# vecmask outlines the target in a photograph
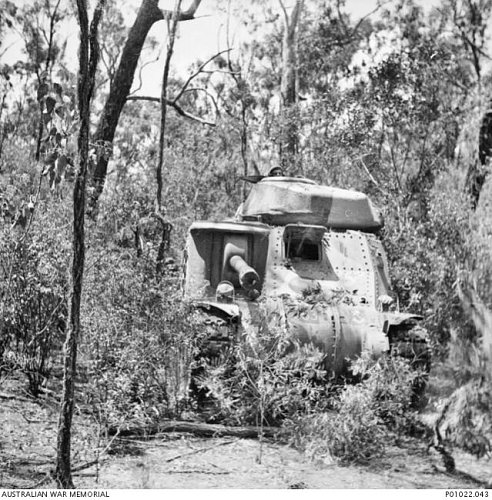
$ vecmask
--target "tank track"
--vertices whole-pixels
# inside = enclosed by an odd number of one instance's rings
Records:
[[[389,333],[390,354],[399,356],[409,361],[412,368],[420,370],[425,373],[430,372],[431,360],[430,338],[427,330],[419,325],[402,325]]]
[[[199,351],[198,358],[204,359],[213,366],[220,364],[224,359],[228,357],[235,341],[237,329],[237,324],[225,318],[214,316],[208,316],[203,319],[202,323],[204,330],[204,339]]]
[[[227,371],[233,364],[235,338],[236,340],[238,325],[226,318],[216,316],[204,313],[202,322],[204,339],[194,360],[194,366],[191,371],[191,377],[189,389],[190,394],[197,404],[203,414],[210,414],[208,420],[213,420],[213,414],[217,410],[216,403],[207,386],[207,379],[213,370],[222,368]]]
[[[409,361],[411,367],[420,373],[413,382],[412,391],[412,406],[416,408],[420,407],[425,400],[424,395],[428,380],[428,376],[431,366],[431,352],[429,335],[427,330],[419,325],[401,325],[403,326],[390,333],[390,355],[397,356]]]

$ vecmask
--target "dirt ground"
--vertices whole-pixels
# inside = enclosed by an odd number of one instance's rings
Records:
[[[105,443],[96,442],[97,428],[78,413],[74,421],[73,468],[83,467],[74,473],[74,482],[78,488],[348,488],[475,488],[491,479],[492,460],[478,460],[467,454],[454,451],[457,467],[461,473],[452,476],[445,473],[438,454],[424,442],[414,439],[403,439],[398,446],[388,446],[385,455],[363,466],[340,466],[334,463],[314,463],[307,461],[303,454],[289,447],[270,440],[260,444],[258,440],[225,437],[217,438],[200,438],[190,435],[172,433],[158,435],[150,440],[119,438],[114,441],[110,454],[104,453],[97,464],[87,467],[87,463],[96,459],[96,449],[104,449]],[[55,488],[49,476],[54,464],[58,407],[52,398],[42,398],[36,401],[10,387],[1,387],[0,392],[0,488]]]

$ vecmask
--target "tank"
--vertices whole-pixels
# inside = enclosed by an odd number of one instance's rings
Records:
[[[409,359],[415,366],[428,370],[430,363],[427,332],[420,325],[422,316],[400,312],[397,298],[391,287],[386,253],[376,233],[383,227],[383,218],[364,193],[320,185],[308,179],[276,176],[256,179],[249,194],[232,219],[218,222],[200,221],[193,223],[189,230],[185,253],[184,297],[187,302],[203,312],[208,333],[208,354],[219,352],[222,347],[241,340],[244,330],[255,328],[262,308],[288,325],[290,334],[299,342],[313,344],[324,353],[324,368],[329,377],[336,377],[346,374],[351,361],[366,351],[377,357],[392,351]],[[323,308],[309,308],[301,314],[291,305],[305,301],[314,296],[322,298]]]

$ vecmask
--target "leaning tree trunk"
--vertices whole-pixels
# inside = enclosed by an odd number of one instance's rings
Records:
[[[89,151],[90,103],[94,87],[95,77],[99,53],[97,38],[98,26],[101,18],[105,0],[99,0],[89,29],[87,9],[87,0],[77,0],[78,19],[80,27],[79,71],[78,80],[78,105],[80,121],[80,127],[78,137],[78,160],[79,164],[75,180],[73,194],[73,241],[72,284],[69,322],[64,352],[64,370],[63,389],[59,419],[57,445],[57,456],[55,478],[60,487],[67,488],[74,488],[71,473],[71,433],[74,402],[74,384],[77,362],[77,350],[80,333],[80,311],[85,255],[85,236],[84,231],[86,182]]]
[[[104,186],[109,158],[111,153],[112,145],[121,112],[129,94],[133,81],[135,72],[142,49],[150,28],[159,20],[172,18],[172,12],[162,10],[158,8],[158,0],[143,0],[134,23],[131,28],[124,46],[118,68],[111,84],[109,94],[106,102],[94,137],[94,141],[98,149],[97,161],[92,174],[92,191],[89,203],[89,208],[94,209]],[[187,11],[179,12],[178,21],[192,20],[201,0],[193,0],[191,7]]]

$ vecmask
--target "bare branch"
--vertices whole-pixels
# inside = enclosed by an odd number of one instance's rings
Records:
[[[469,45],[472,50],[475,50],[483,56],[491,60],[491,56],[485,52],[485,51],[469,38],[463,30],[460,30],[461,35],[463,38]]]
[[[212,126],[216,126],[216,124],[192,114],[186,111],[173,100],[166,99],[166,104],[174,109],[178,114],[191,120],[195,121],[204,125]],[[161,99],[159,97],[143,96],[128,96],[126,101],[134,101],[141,100],[160,103]]]
[[[458,15],[455,7],[453,11],[452,21],[455,27],[459,31],[460,35],[463,39],[463,41],[469,45],[472,50],[476,50],[483,56],[489,59],[492,59],[488,53],[483,50],[483,46],[478,46],[475,41],[470,40],[465,31],[461,25],[461,19]],[[435,7],[436,11],[443,16],[445,16],[444,10],[438,7]]]
[[[1,59],[4,55],[10,48],[18,43],[18,40],[15,40],[3,48],[0,52],[0,57]]]
[[[204,125],[212,126],[216,126],[217,125],[213,122],[209,121],[192,114],[186,111],[174,101],[166,100],[166,104],[174,108],[177,113],[182,116],[191,120],[195,121]]]
[[[221,70],[217,69],[215,70],[203,70],[200,72],[204,74],[208,74],[221,73],[231,75],[239,75],[242,73],[238,72],[231,71],[225,70]]]
[[[187,89],[186,88],[185,92],[190,92],[199,91],[203,92],[209,97],[213,104],[216,110],[216,114],[221,114],[220,113],[217,102],[215,98],[212,93],[209,92],[206,88],[198,87],[191,87]]]
[[[222,54],[230,52],[233,48],[228,48],[217,53],[211,57],[206,61],[200,65],[196,71],[190,75],[176,96],[175,95],[174,102],[176,102],[181,97],[193,79],[199,75],[199,74],[204,72],[204,67],[215,59]]]
[[[50,16],[50,25],[49,34],[48,47],[46,65],[46,71],[49,71],[50,60],[52,55],[53,44],[56,20],[56,16],[61,0],[58,0],[54,9],[52,15],[49,8],[49,1],[48,4],[48,13]],[[43,35],[46,37],[43,29]]]
[[[105,56],[105,50],[101,50],[100,56],[100,60],[103,64],[109,77],[108,79],[110,80],[111,78],[111,76],[109,76],[111,72],[110,71],[110,67],[108,62],[106,61]],[[108,81],[105,78],[104,82]]]
[[[349,35],[348,31],[349,31],[342,12],[340,2],[341,4],[341,0],[337,0],[336,3],[336,8],[339,22],[340,22],[343,27],[344,33],[346,37]]]
[[[359,159],[358,157],[359,163],[367,174],[372,183],[382,192],[384,193],[385,192],[381,187],[380,185],[371,173],[368,168],[364,161],[364,160],[362,155]]]
[[[286,27],[287,26],[289,25],[289,17],[285,6],[282,0],[278,0],[278,1],[283,12],[285,23]]]
[[[190,6],[186,11],[182,11],[178,13],[177,21],[183,21],[195,19],[195,14],[202,0],[193,0]],[[162,19],[167,20],[171,20],[173,16],[173,11],[165,10],[161,10],[162,15]]]
[[[160,59],[162,52],[163,47],[162,45],[158,53],[155,58],[143,63],[139,68],[138,79],[139,82],[137,88],[132,92],[128,95],[133,95],[141,89],[143,84],[142,79],[142,73],[145,67],[146,67],[151,64],[155,63]]]

